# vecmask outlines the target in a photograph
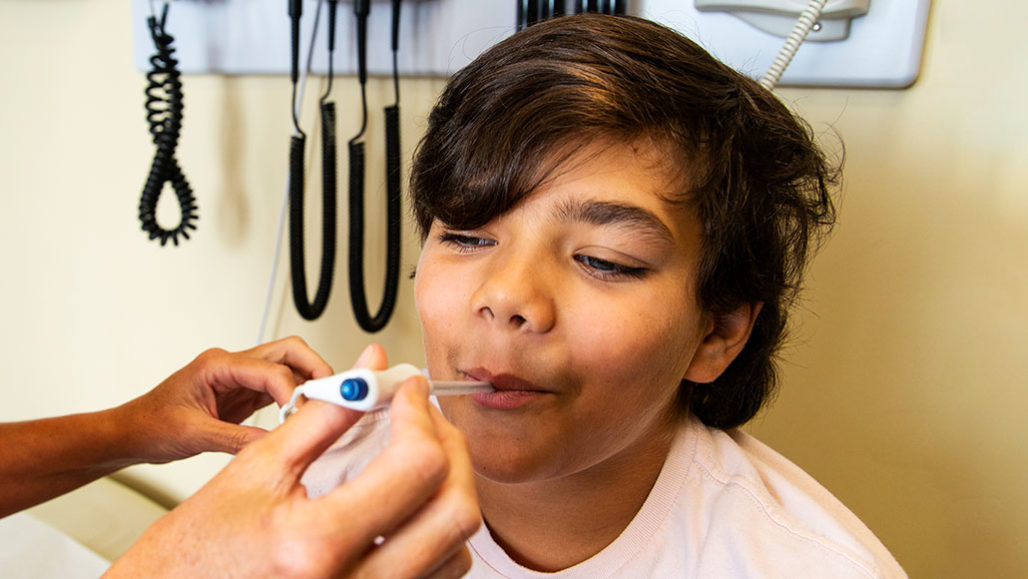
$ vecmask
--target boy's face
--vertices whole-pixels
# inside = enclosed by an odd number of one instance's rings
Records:
[[[629,465],[635,455],[672,431],[677,389],[683,377],[705,377],[703,344],[714,328],[712,318],[699,308],[695,294],[701,240],[699,223],[686,204],[673,205],[664,200],[680,195],[685,185],[662,162],[661,152],[649,143],[593,148],[577,155],[556,178],[550,180],[519,205],[476,230],[455,231],[433,222],[417,268],[416,297],[430,373],[435,380],[478,379],[494,382],[497,393],[439,398],[444,415],[466,434],[477,474],[498,482],[528,482],[569,476],[602,466]]]

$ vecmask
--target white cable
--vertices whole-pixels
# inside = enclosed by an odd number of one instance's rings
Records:
[[[290,189],[288,175],[286,181],[282,199],[272,260],[271,270],[267,286],[265,303],[259,324],[256,345],[262,345],[270,312],[271,303],[274,292],[285,224]],[[294,103],[296,118],[301,118],[304,91],[307,78],[312,68],[312,57],[319,24],[322,2],[318,2],[305,66],[300,72],[298,83],[296,103]],[[309,163],[304,163],[305,167],[309,167]]]
[[[811,30],[818,20],[827,0],[810,0],[809,4],[800,15],[793,29],[787,38],[782,48],[767,71],[758,83],[771,91],[777,84],[785,70],[795,55],[799,47],[804,41]]]

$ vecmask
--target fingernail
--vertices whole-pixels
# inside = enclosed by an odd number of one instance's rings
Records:
[[[355,363],[355,367],[362,368],[367,366],[370,362],[373,355],[374,348],[374,344],[369,344],[362,352]]]
[[[428,380],[423,376],[416,376],[404,382],[413,382],[415,386],[419,392],[426,396],[430,393],[430,389]]]

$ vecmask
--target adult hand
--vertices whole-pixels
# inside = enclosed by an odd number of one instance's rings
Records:
[[[361,416],[358,412],[317,401],[308,402],[282,426],[242,450],[233,461],[197,493],[153,525],[131,549],[108,570],[107,577],[326,577],[345,576],[388,577],[461,576],[471,565],[464,542],[481,524],[470,461],[463,435],[447,422],[429,401],[427,381],[416,376],[403,384],[391,403],[390,445],[358,476],[320,498],[309,499],[299,481],[306,468]],[[369,367],[384,367],[384,355],[378,347],[371,349]]]
[[[50,499],[124,467],[142,462],[166,462],[206,451],[235,452],[266,433],[261,429],[236,424],[273,400],[286,403],[296,385],[308,379],[332,375],[332,369],[299,338],[287,338],[236,353],[210,349],[149,392],[121,406],[107,410],[0,425],[0,517]]]
[[[282,405],[288,402],[294,388],[307,380],[332,375],[332,368],[299,337],[289,337],[264,344],[248,350],[232,353],[219,349],[208,349],[186,366],[169,377],[151,391],[111,411],[136,447],[129,451],[138,462],[162,463],[184,458],[206,451],[237,452],[251,442],[266,434],[266,430],[238,424],[257,410],[275,401]]]

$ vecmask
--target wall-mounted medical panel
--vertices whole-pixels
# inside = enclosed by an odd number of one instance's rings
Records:
[[[781,79],[780,85],[902,88],[913,83],[919,72],[930,0],[829,0],[827,7],[854,5],[867,12],[841,23],[824,21],[801,47]],[[185,73],[242,74],[289,74],[291,58],[288,0],[172,0],[166,28],[174,37],[180,69]],[[517,0],[406,0],[402,3],[398,63],[400,74],[446,76],[460,69],[485,49],[513,33],[517,25]],[[630,0],[627,12],[672,26],[710,50],[719,59],[756,79],[763,75],[782,46],[785,38],[767,31],[766,23],[788,23],[787,11],[798,12],[806,0],[760,0],[754,3],[782,7],[783,14],[760,13],[740,14],[738,8],[748,0]],[[392,74],[392,54],[390,49],[391,1],[373,0],[368,25],[368,72],[374,75]],[[319,22],[310,69],[318,75],[327,71],[327,4],[316,0],[303,0],[301,63],[305,61],[315,21]],[[353,74],[356,68],[353,2],[339,1],[334,67],[338,74]],[[159,10],[163,3],[156,0],[132,0],[136,67],[147,70],[153,47],[145,21],[153,5]],[[723,4],[736,13],[710,9]]]
[[[288,13],[288,0],[174,0],[170,3],[166,28],[173,37],[180,69],[183,73],[246,74],[288,74],[291,66],[291,25]],[[401,74],[446,76],[460,69],[488,47],[515,32],[516,4],[508,0],[404,0],[401,4],[398,67]],[[391,28],[391,1],[373,0],[368,21],[368,73],[375,75],[392,75]],[[301,26],[301,62],[305,63],[316,19],[319,25],[311,63],[311,71],[319,75],[327,71],[327,4],[317,0],[303,0]],[[338,74],[353,74],[356,70],[356,31],[353,2],[339,1],[338,7],[334,69]],[[159,13],[164,2],[153,0],[132,0],[134,63],[139,70],[147,70],[154,49],[146,21],[153,5]]]

